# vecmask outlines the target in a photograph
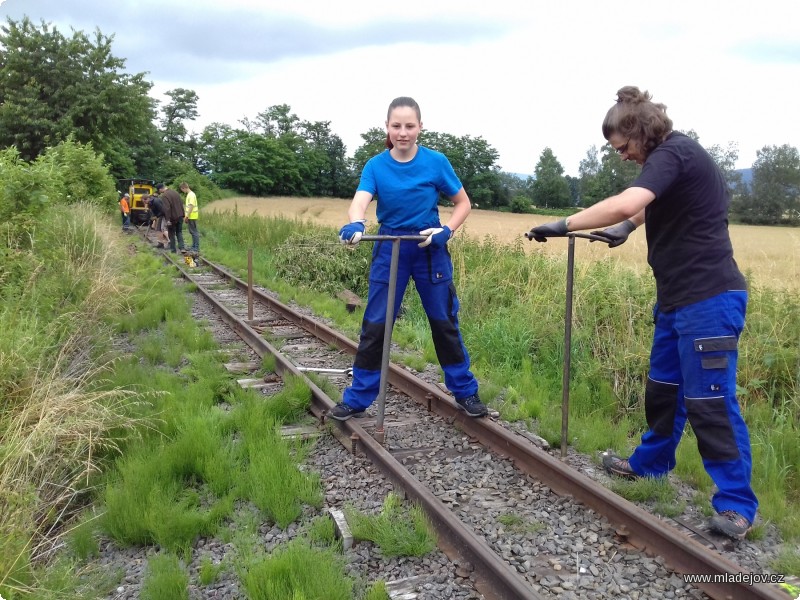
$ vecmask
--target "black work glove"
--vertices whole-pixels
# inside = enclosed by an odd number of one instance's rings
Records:
[[[566,219],[553,222],[532,228],[526,235],[530,240],[535,240],[539,242],[546,242],[548,237],[564,237],[568,234]]]
[[[614,248],[624,243],[632,232],[636,229],[636,225],[629,219],[603,230],[592,231],[591,234],[607,239],[609,248]]]

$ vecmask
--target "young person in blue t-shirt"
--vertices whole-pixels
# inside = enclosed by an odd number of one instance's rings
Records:
[[[655,327],[645,392],[645,413],[649,429],[629,459],[606,453],[602,462],[609,473],[628,478],[665,476],[676,464],[675,452],[688,419],[696,436],[704,467],[718,488],[711,501],[716,513],[709,522],[710,529],[736,539],[743,538],[754,522],[758,503],[751,486],[751,451],[749,435],[736,398],[737,345],[745,320],[747,299],[746,282],[735,261],[728,229],[729,192],[721,170],[698,142],[673,130],[664,105],[652,102],[650,94],[631,86],[619,89],[617,103],[609,109],[602,126],[604,137],[625,160],[632,160],[643,166],[640,174],[627,189],[568,218],[533,228],[528,236],[540,241],[572,231],[614,225],[593,233],[607,239],[611,248],[624,243],[632,231],[645,222],[649,263],[655,276],[657,296],[654,312]]]
[[[365,231],[365,212],[370,202],[377,197],[376,211],[381,235],[423,235],[428,237],[420,243],[401,241],[394,311],[396,319],[409,279],[413,278],[430,323],[436,353],[444,373],[445,385],[454,395],[458,406],[471,417],[482,417],[489,412],[478,396],[478,382],[470,370],[470,359],[460,334],[457,316],[459,305],[453,280],[453,266],[446,244],[471,211],[470,200],[447,158],[442,154],[417,144],[422,125],[420,108],[412,98],[398,97],[390,104],[387,116],[387,149],[367,162],[348,212],[350,223],[341,228],[339,238],[346,245],[357,245]],[[368,299],[361,328],[360,340],[354,363],[352,384],[344,390],[342,402],[331,410],[330,417],[340,420],[362,415],[379,394],[381,363],[384,337],[392,243],[379,241],[373,247]],[[455,208],[446,226],[440,223],[438,205],[440,193],[451,200]]]

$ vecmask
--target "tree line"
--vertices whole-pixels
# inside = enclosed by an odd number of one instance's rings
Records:
[[[362,144],[349,156],[341,138],[330,129],[330,121],[302,121],[287,104],[269,106],[252,118],[244,117],[235,125],[216,122],[195,133],[188,128],[198,116],[198,96],[192,89],[176,88],[165,93],[169,100],[162,105],[148,94],[154,85],[142,74],[125,73],[125,60],[111,54],[111,38],[97,29],[90,35],[74,30],[69,38],[43,21],[37,26],[26,17],[19,21],[8,19],[0,34],[0,147],[15,147],[22,159],[32,162],[49,148],[69,139],[90,146],[102,156],[114,178],[142,177],[170,181],[191,172],[217,186],[247,195],[323,196],[351,198],[365,161],[384,149],[385,131],[375,127],[361,134]],[[590,147],[580,164],[578,177],[569,177],[551,149],[546,147],[534,164],[534,176],[523,177],[500,170],[497,150],[481,137],[460,136],[425,130],[419,142],[447,155],[474,203],[482,208],[526,212],[539,208],[569,209],[588,206],[625,188],[637,175],[639,166],[622,160],[609,144]],[[723,171],[732,193],[731,217],[739,221],[758,224],[800,224],[800,155],[793,145],[765,146],[758,151],[749,186],[735,169],[739,149],[733,142],[724,147],[716,145],[706,148]],[[685,133],[699,139],[693,130]]]

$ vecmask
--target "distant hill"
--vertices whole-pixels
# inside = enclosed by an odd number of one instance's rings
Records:
[[[746,169],[738,169],[735,171],[741,175],[742,183],[750,187],[752,180],[752,171],[751,167]]]
[[[735,171],[741,175],[742,181],[745,184],[749,186],[752,180],[752,168],[747,168],[745,169],[736,169]],[[507,172],[508,174],[516,177],[522,180],[526,180],[534,175],[521,173]]]
[[[743,184],[749,187],[751,186],[752,178],[752,168],[748,168],[744,169],[736,169],[735,172],[741,174],[741,180]],[[527,181],[528,177],[535,177],[531,174],[518,173],[512,172],[505,172],[508,174],[518,178],[523,181]]]

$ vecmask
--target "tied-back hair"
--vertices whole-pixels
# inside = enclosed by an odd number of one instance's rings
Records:
[[[396,97],[390,104],[387,113],[387,124],[393,110],[400,107],[409,107],[415,110],[418,121],[421,121],[421,110],[417,102],[412,97]],[[391,150],[393,147],[388,132],[385,143],[386,147]]]
[[[640,90],[635,86],[626,86],[617,91],[617,102],[608,110],[602,125],[603,136],[607,141],[612,134],[617,133],[624,137],[638,140],[647,155],[665,140],[672,131],[672,122],[666,113],[666,104],[652,102],[652,96],[649,92]]]

